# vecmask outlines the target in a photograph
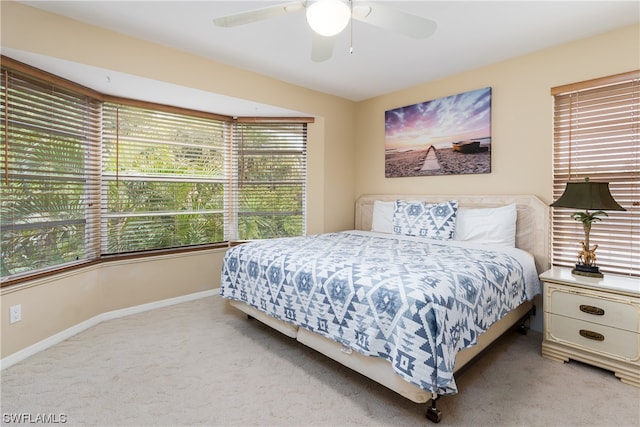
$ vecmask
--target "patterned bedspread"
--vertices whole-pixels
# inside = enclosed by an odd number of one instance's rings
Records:
[[[257,241],[237,246],[227,252],[224,258],[220,296],[241,301],[274,317],[322,335],[363,354],[387,359],[401,377],[423,389],[443,395],[457,393],[453,372],[456,352],[476,343],[478,335],[517,306],[539,293],[540,287],[532,256],[515,248],[483,248],[458,242],[440,241],[356,231]]]

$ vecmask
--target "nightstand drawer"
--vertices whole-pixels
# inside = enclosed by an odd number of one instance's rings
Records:
[[[640,360],[640,334],[580,320],[554,314],[546,313],[545,318],[547,322],[547,334],[546,339],[580,347],[612,357],[636,363]]]
[[[640,315],[640,310],[636,307],[630,304],[607,297],[597,297],[586,295],[579,293],[568,292],[549,285],[546,311],[555,314],[560,314],[564,316],[621,329],[631,332],[639,333]]]

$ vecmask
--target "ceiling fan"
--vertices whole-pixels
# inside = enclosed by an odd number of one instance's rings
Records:
[[[345,29],[349,22],[354,19],[381,28],[394,31],[412,38],[421,39],[432,35],[436,29],[436,23],[429,19],[415,15],[375,2],[352,0],[319,0],[315,1],[294,1],[219,17],[213,20],[215,25],[223,27],[234,27],[305,10],[308,23],[313,31],[313,37],[311,59],[316,62],[321,62],[331,58],[333,50],[333,36],[338,34]]]

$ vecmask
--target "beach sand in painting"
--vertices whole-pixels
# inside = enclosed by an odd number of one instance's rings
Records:
[[[436,149],[436,154],[440,169],[430,170],[421,170],[427,153],[427,147],[423,150],[389,151],[385,152],[385,177],[392,177],[426,176],[439,175],[464,174],[475,174],[490,173],[491,169],[491,161],[490,148],[486,151],[466,154],[455,151],[451,148]]]

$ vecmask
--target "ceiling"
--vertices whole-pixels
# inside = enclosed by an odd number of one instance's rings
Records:
[[[312,33],[306,22],[304,11],[232,28],[216,27],[211,20],[220,16],[286,2],[262,1],[94,1],[20,1],[25,4],[118,32],[181,50],[278,79],[290,83],[355,101],[360,101],[568,42],[640,22],[640,4],[637,0],[623,1],[388,1],[379,2],[436,21],[438,28],[428,39],[418,40],[356,21],[335,37],[333,57],[325,62],[313,62],[310,58]],[[82,64],[68,64],[24,52],[14,52],[18,59],[46,69],[61,68],[71,75],[73,67]],[[81,83],[98,90],[105,85],[105,70],[95,70],[92,74],[78,67],[77,75],[84,79]],[[257,104],[245,103],[251,114],[241,112],[237,115],[286,114],[285,110]],[[123,74],[122,81],[134,86],[121,90],[131,96],[131,90],[143,90],[139,82],[130,82]],[[116,91],[111,74],[111,85],[104,90]],[[198,95],[194,91],[189,98],[197,102]],[[149,87],[149,93],[159,93]],[[216,95],[201,93],[203,97]],[[149,85],[162,83],[149,81]]]

